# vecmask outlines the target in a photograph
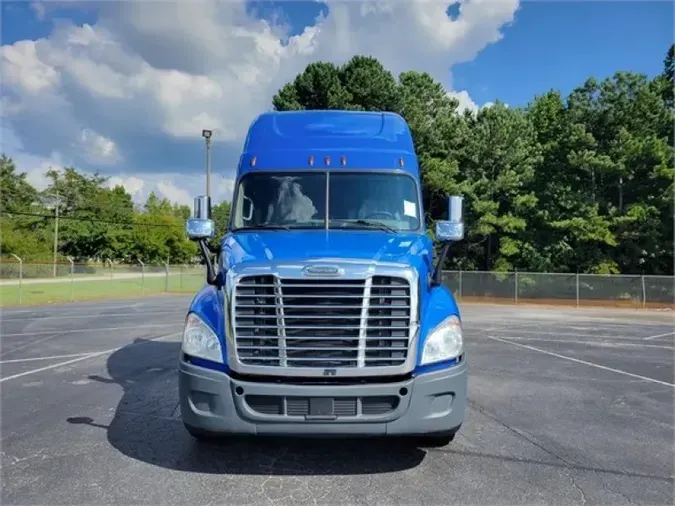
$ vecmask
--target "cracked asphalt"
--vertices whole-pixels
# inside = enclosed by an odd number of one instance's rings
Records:
[[[2,504],[532,504],[674,504],[674,314],[650,311],[462,305],[469,370],[469,405],[464,425],[451,445],[427,451],[398,440],[247,439],[216,445],[196,444],[183,428],[178,407],[176,368],[180,335],[189,296],[164,296],[124,302],[87,303],[3,310],[0,327]]]

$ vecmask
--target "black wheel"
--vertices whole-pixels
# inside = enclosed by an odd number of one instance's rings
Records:
[[[222,439],[219,435],[200,429],[194,427],[184,423],[185,428],[192,437],[199,442],[207,443],[212,442],[216,442]]]
[[[451,432],[439,433],[431,435],[417,436],[415,439],[417,444],[422,447],[427,447],[432,448],[445,446],[454,440],[456,434],[456,430]]]

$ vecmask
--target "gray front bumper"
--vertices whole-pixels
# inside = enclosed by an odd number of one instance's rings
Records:
[[[297,385],[243,381],[232,378],[224,373],[192,365],[181,360],[179,368],[179,393],[182,418],[185,424],[208,432],[238,434],[297,435],[423,435],[455,430],[461,426],[465,412],[467,389],[467,370],[466,361],[449,369],[420,375],[410,379],[394,383],[347,385]],[[288,406],[304,402],[309,406],[310,399],[332,397],[336,405],[345,406],[356,399],[359,407],[345,416],[346,411],[335,411],[337,418],[321,420],[290,410]],[[262,396],[266,399],[278,398],[280,402],[280,413],[264,413],[253,409],[254,404],[249,396]],[[388,412],[376,404],[383,398],[396,401]]]

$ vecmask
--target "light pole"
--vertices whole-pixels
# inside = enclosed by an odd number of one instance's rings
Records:
[[[204,137],[206,145],[206,196],[210,199],[210,173],[211,169],[210,150],[212,131],[204,129],[202,132],[202,137]]]
[[[48,205],[50,201],[54,203],[54,229],[53,252],[53,277],[57,277],[57,265],[58,245],[59,223],[59,219],[60,195],[58,187],[55,183],[53,192],[44,193],[44,196],[47,197],[47,202],[42,201]]]
[[[59,197],[58,188],[56,188],[56,195],[55,214],[54,233],[53,256],[53,277],[56,277],[57,273],[57,264],[58,242],[58,234],[59,214],[59,210],[60,202]]]

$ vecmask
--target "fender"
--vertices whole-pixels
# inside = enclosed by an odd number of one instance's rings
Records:
[[[450,316],[455,315],[462,321],[458,306],[451,292],[446,286],[441,285],[432,287],[426,295],[427,301],[426,306],[422,312],[423,318],[420,323],[419,340],[419,344],[417,354],[417,364],[420,364],[424,346],[427,337],[431,331],[445,319]],[[456,359],[452,360],[426,365],[418,365],[413,373],[420,374],[450,367],[457,363]]]
[[[227,364],[227,357],[225,333],[224,302],[224,291],[213,286],[207,284],[198,292],[192,300],[189,306],[188,313],[194,313],[210,326],[215,333],[219,340],[223,354],[223,363]]]

